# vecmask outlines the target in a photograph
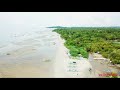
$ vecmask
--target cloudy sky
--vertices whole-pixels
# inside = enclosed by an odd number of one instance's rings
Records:
[[[12,25],[19,25],[30,26],[28,25],[33,26],[53,26],[57,25],[62,26],[120,26],[120,12],[0,12],[0,27],[6,27]]]

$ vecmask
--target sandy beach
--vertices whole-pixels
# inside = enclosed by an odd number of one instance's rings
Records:
[[[61,38],[59,34],[48,29],[45,29],[45,32],[44,30],[31,32],[32,33],[23,34],[16,36],[15,37],[14,41],[6,45],[2,45],[0,48],[0,78],[95,78],[100,76],[98,74],[102,73],[101,70],[103,70],[107,68],[106,66],[101,64],[97,61],[94,61],[94,62],[84,58],[80,57],[80,59],[73,59],[69,57],[69,50],[64,46],[65,40]]]
[[[58,78],[90,78],[95,77],[94,72],[94,71],[89,71],[90,68],[92,70],[92,67],[88,60],[83,58],[79,60],[75,59],[71,59],[67,53],[69,51],[64,45],[65,40],[63,40],[60,36],[59,34],[58,42],[59,40],[59,44],[56,56],[55,63],[55,77]]]
[[[69,51],[64,45],[65,40],[60,37],[60,34],[58,39],[59,43],[59,47],[57,51],[55,62],[55,77],[66,78],[106,78],[107,75],[104,74],[109,73],[115,73],[119,78],[120,72],[119,73],[120,69],[118,66],[114,65],[111,64],[107,59],[103,60],[95,60],[92,58],[90,58],[94,55],[90,54],[88,59],[86,59],[82,57],[79,58],[81,59],[73,59],[69,57],[68,53]]]
[[[64,45],[65,40],[61,39],[60,35],[55,32],[52,32],[52,30],[49,31],[36,31],[37,35],[34,37],[30,37],[30,34],[26,34],[29,36],[22,35],[17,38],[18,37],[15,37],[16,39],[17,40],[24,37],[26,38],[24,40],[22,39],[18,41],[14,42],[12,42],[9,44],[5,46],[0,48],[0,77],[3,78],[44,78],[67,78],[71,77],[75,78],[82,77],[92,77],[93,75],[89,70],[89,68],[93,68],[87,60],[75,60],[69,58],[68,53],[67,55],[68,50]],[[74,60],[76,62],[76,65],[70,66],[71,62],[73,64]],[[75,67],[74,70],[76,71],[69,71]]]
[[[118,12],[62,12],[0,12],[0,78],[120,78],[120,21],[119,23],[120,13]]]

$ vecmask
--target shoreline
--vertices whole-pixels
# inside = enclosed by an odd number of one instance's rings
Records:
[[[23,39],[25,40],[21,40],[13,42],[12,42],[5,47],[1,48],[0,49],[0,78],[49,78],[54,77],[54,56],[56,53],[56,45],[55,45],[52,43],[57,41],[55,34],[53,33],[48,29],[46,31],[46,28],[44,32],[44,30],[38,31],[36,31],[33,33],[34,37],[30,36],[32,35],[27,35],[29,36]],[[47,37],[42,37],[45,36]],[[52,38],[49,38],[50,37]]]
[[[60,34],[56,33],[59,35],[59,46],[55,61],[55,77],[60,78],[88,78],[97,77],[94,75],[94,71],[89,72],[91,71],[88,70],[93,68],[92,67],[90,63],[88,62],[90,61],[85,60],[81,60],[73,59],[69,58],[68,53],[67,55],[68,50],[64,45],[65,40],[60,37]],[[76,65],[69,65],[72,64],[74,62],[76,62]],[[76,68],[71,68],[74,67]],[[72,71],[73,70],[75,71]]]
[[[100,77],[103,78],[99,75],[103,75],[104,78],[105,77],[107,76],[104,76],[105,74],[114,73],[119,77],[120,72],[119,74],[120,70],[120,68],[119,67],[115,65],[113,66],[107,59],[103,60],[98,60],[100,59],[96,60],[92,59],[89,58],[89,61],[93,67],[96,73],[99,77],[100,79]],[[90,54],[89,56],[94,56]]]
[[[65,47],[64,43],[66,41],[59,36],[61,35],[56,32],[51,31],[47,32],[43,31],[43,34],[39,35],[42,31],[37,31],[37,38],[36,36],[32,38],[24,38],[26,39],[20,42],[15,42],[10,44],[5,47],[1,48],[0,59],[0,78],[20,78],[24,77],[37,78],[35,77],[42,78],[94,78],[98,77],[98,74],[101,73],[99,70],[95,69],[95,68],[90,62],[90,61],[84,58],[81,58],[81,60],[70,58],[68,54],[69,50]],[[46,36],[42,38],[41,38],[42,36]],[[41,42],[45,42],[44,44]]]
[[[55,77],[61,77],[70,78],[68,77],[73,78],[73,77],[76,78],[105,78],[98,75],[105,73],[105,69],[106,71],[108,70],[112,70],[110,71],[116,72],[120,70],[120,69],[116,69],[115,67],[111,67],[107,65],[108,64],[104,62],[100,63],[102,62],[98,62],[103,60],[97,60],[97,61],[95,60],[91,61],[88,59],[84,60],[80,60],[74,59],[69,58],[68,52],[69,50],[64,46],[65,40],[61,38],[60,34],[56,33],[59,35],[59,41],[61,44],[59,47],[58,53],[60,54],[57,56],[56,57],[56,62],[57,62],[59,63],[55,66],[57,66],[56,69],[59,65],[59,67],[61,70],[58,69],[59,70],[55,73],[57,73]],[[68,72],[68,67],[67,67],[69,62],[73,62],[75,61],[80,65],[77,67],[78,71],[81,67],[82,68],[78,76],[78,72],[74,72],[72,73]],[[92,74],[89,74],[89,68],[93,69],[92,70],[92,72],[91,72]],[[60,66],[64,65],[64,68]],[[87,63],[85,64],[83,66],[83,63]],[[59,73],[63,73],[62,75]],[[59,61],[62,60],[64,61]],[[97,65],[94,65],[95,64]]]

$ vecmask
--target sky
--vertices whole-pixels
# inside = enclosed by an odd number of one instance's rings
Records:
[[[0,12],[0,27],[6,27],[14,25],[15,26],[19,25],[19,26],[21,25],[23,27],[31,26],[36,27],[43,26],[41,27],[56,26],[120,26],[120,12]]]

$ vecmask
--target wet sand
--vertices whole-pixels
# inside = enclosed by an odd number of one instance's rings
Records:
[[[50,30],[45,30],[47,31],[40,31],[34,32],[37,34],[33,37],[32,37],[28,35],[28,37],[22,36],[18,37],[14,37],[16,38],[16,41],[12,42],[5,46],[0,48],[0,78],[47,78],[54,77],[54,59],[56,54],[57,37],[56,33],[55,33]],[[25,37],[23,41],[23,39],[19,40],[21,38],[22,38]],[[56,44],[53,43],[55,43],[56,41]]]
[[[59,40],[58,48],[55,61],[55,72],[54,76],[55,75],[54,77],[59,78],[90,78],[95,77],[93,71],[89,71],[90,67],[92,70],[92,67],[88,60],[83,58],[81,60],[77,59],[74,59],[70,58],[67,52],[70,51],[64,46],[64,42],[66,42],[62,39],[61,38],[59,34],[58,42]],[[74,62],[76,63],[73,63]]]
[[[89,68],[93,68],[87,60],[77,60],[69,58],[68,53],[67,55],[68,50],[64,45],[64,41],[65,40],[61,39],[60,35],[55,32],[49,30],[47,31],[37,31],[33,33],[37,35],[33,37],[31,37],[28,35],[32,35],[31,34],[27,34],[28,36],[23,35],[19,36],[16,36],[16,41],[12,42],[6,46],[1,48],[0,49],[0,77],[3,78],[72,78],[80,78],[85,77],[83,78],[89,77],[93,77],[93,73],[92,75],[90,71],[89,73]],[[77,70],[75,71],[69,71],[74,68],[69,67],[71,62],[72,64],[75,60],[76,62],[76,64],[74,70]],[[24,39],[22,38],[25,37]],[[23,39],[20,39],[21,38]]]
[[[23,35],[17,36],[15,38],[16,41],[14,41],[8,44],[9,45],[4,45],[0,47],[0,78],[94,78],[99,77],[98,74],[107,67],[106,66],[95,61],[90,61],[84,58],[78,59],[73,59],[69,57],[68,52],[69,50],[64,46],[64,42],[65,42],[60,36],[60,35],[55,32],[52,32],[52,30],[48,30],[44,31],[36,31],[33,33],[34,35],[28,33]]]

